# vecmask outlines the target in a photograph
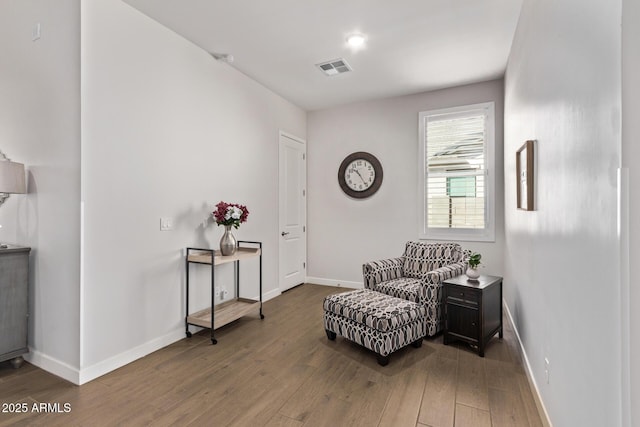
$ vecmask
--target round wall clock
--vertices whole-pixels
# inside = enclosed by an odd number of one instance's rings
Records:
[[[347,156],[342,162],[339,168],[338,175],[338,179],[341,189],[348,195],[355,198],[366,198],[372,196],[380,188],[383,178],[383,171],[382,166],[378,159],[370,153],[364,152],[356,152]]]

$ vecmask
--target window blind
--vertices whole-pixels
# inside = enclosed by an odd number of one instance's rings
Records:
[[[428,228],[447,228],[480,229],[485,227],[486,172],[485,155],[486,114],[484,110],[472,110],[447,114],[438,114],[425,117],[425,188],[426,219]]]

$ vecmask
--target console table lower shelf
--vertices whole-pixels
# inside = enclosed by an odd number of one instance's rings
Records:
[[[218,344],[213,331],[249,314],[258,312],[260,319],[265,319],[262,310],[262,243],[253,241],[238,241],[236,253],[224,257],[219,250],[199,248],[186,248],[186,302],[185,333],[188,338],[193,335],[189,330],[189,326],[192,325],[210,329],[212,344]],[[210,307],[193,313],[189,311],[190,285],[190,264],[203,264],[209,266],[211,274],[211,300]],[[257,257],[259,261],[259,295],[257,300],[240,297],[240,261]],[[237,298],[216,305],[215,290],[215,266],[232,262],[234,266],[234,285]]]
[[[222,303],[216,306],[213,328],[217,329],[238,319],[244,316],[252,314],[259,314],[261,318],[265,318],[260,312],[260,301],[238,298],[238,299]],[[210,307],[187,316],[187,324],[208,328],[211,328],[211,315],[212,311]]]

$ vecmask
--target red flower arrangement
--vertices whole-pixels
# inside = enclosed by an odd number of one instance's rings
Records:
[[[238,229],[241,223],[246,222],[249,212],[246,206],[233,203],[228,203],[221,201],[216,205],[216,210],[213,211],[212,214],[218,225],[232,226],[237,229]]]

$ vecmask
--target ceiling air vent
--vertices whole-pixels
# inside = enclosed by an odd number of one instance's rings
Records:
[[[351,68],[344,59],[336,59],[333,60],[317,64],[316,65],[323,73],[329,76],[333,76],[339,74],[348,72],[353,70]]]

